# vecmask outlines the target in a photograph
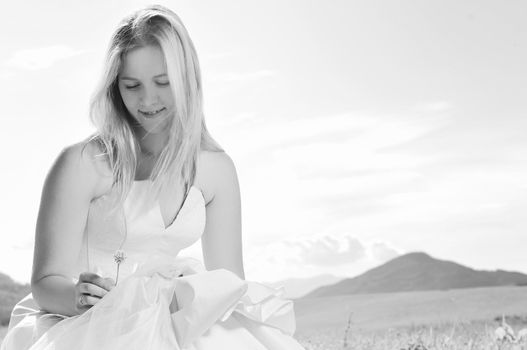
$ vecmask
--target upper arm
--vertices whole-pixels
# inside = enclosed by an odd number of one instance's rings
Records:
[[[202,247],[205,266],[209,270],[224,268],[233,272],[243,279],[245,278],[243,265],[241,227],[241,205],[239,183],[235,167],[231,158],[225,152],[212,152],[201,161],[200,168],[208,182],[208,187],[212,193],[212,198],[206,207],[206,223],[204,232],[202,236]]]
[[[97,173],[94,167],[90,156],[83,144],[77,144],[64,149],[58,157],[49,172],[44,183],[36,226],[34,258],[33,262],[32,283],[48,275],[60,275],[69,277],[71,270],[77,263],[90,203],[94,195],[97,183]]]

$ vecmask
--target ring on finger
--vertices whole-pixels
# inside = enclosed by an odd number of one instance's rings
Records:
[[[82,306],[86,305],[85,304],[84,295],[80,295],[79,300],[79,304]]]

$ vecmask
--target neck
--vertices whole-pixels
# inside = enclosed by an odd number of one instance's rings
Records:
[[[168,141],[168,132],[165,132],[157,134],[146,133],[144,129],[141,128],[140,130],[136,130],[136,133],[141,150],[142,153],[148,155],[157,157],[161,152],[167,143]]]

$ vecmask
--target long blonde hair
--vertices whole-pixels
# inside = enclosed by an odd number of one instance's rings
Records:
[[[92,139],[98,142],[109,160],[113,178],[113,186],[117,190],[119,203],[123,202],[134,180],[140,147],[131,127],[132,118],[126,108],[119,91],[117,79],[126,53],[135,48],[150,45],[157,45],[164,54],[168,78],[176,103],[174,114],[169,133],[168,142],[160,154],[150,175],[156,198],[163,186],[179,181],[183,185],[187,194],[195,178],[199,150],[222,151],[222,149],[209,133],[206,127],[202,103],[202,86],[200,68],[196,51],[187,31],[179,17],[172,11],[162,6],[155,5],[141,9],[122,21],[112,36],[106,55],[105,67],[101,81],[92,98],[90,106],[90,117],[97,130]]]

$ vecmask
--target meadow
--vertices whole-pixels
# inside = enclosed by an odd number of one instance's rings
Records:
[[[496,330],[501,323],[501,316],[494,319],[475,321],[437,323],[395,327],[386,329],[370,330],[360,330],[344,325],[342,327],[324,328],[307,332],[298,331],[294,337],[308,350],[419,350],[527,350],[527,339],[496,339]],[[517,335],[519,329],[527,327],[527,313],[524,317],[513,316],[506,319]]]
[[[358,295],[304,299],[295,300],[295,311],[297,318],[297,329],[295,336],[307,350],[456,350],[460,349],[473,350],[527,350],[527,333],[520,340],[520,329],[527,329],[527,287],[492,287],[441,291],[435,291]],[[499,335],[503,320],[511,327],[507,330],[506,326],[501,329],[505,330],[500,339]],[[5,327],[0,332],[0,340],[5,333]]]
[[[330,297],[295,300],[295,312],[297,316],[297,330],[295,337],[309,350],[339,350],[346,349],[363,350],[370,349],[411,350],[490,349],[527,349],[527,338],[519,339],[518,334],[521,329],[527,328],[527,287],[491,287],[440,291],[411,292]],[[510,334],[498,339],[499,332],[503,319],[511,328],[508,333],[514,332],[514,338]]]

